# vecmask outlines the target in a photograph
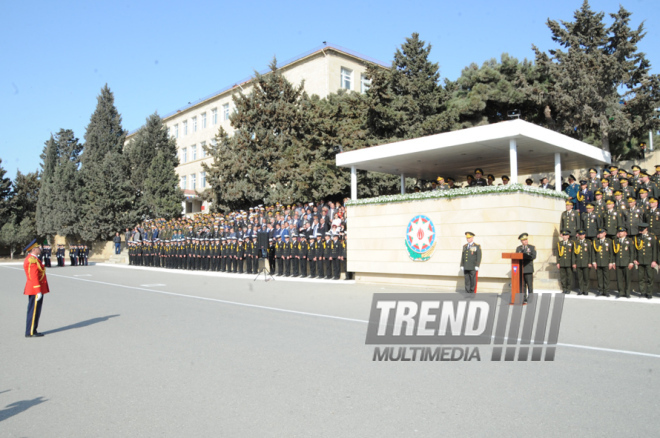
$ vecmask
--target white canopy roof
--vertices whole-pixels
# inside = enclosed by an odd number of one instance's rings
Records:
[[[401,175],[434,181],[437,176],[453,176],[462,179],[465,175],[474,173],[475,168],[482,168],[486,174],[492,173],[498,178],[504,174],[510,175],[540,173],[553,173],[558,167],[555,154],[559,153],[560,168],[569,169],[587,168],[611,163],[611,153],[548,129],[518,119],[509,121],[371,147],[337,154],[336,161],[338,166],[370,171]],[[517,171],[512,167],[517,164]]]

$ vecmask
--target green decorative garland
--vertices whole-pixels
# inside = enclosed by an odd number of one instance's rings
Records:
[[[347,200],[346,206],[393,203],[422,200],[435,199],[448,199],[479,195],[512,193],[521,192],[559,199],[568,199],[568,195],[564,192],[558,192],[552,190],[518,184],[510,184],[506,185],[478,187],[474,187],[444,190],[439,190],[406,194],[390,195],[354,200]]]

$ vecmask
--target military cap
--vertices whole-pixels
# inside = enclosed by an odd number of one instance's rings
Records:
[[[506,175],[504,175],[500,178],[504,181],[508,181],[510,180],[508,176]]]
[[[302,239],[306,239],[307,238],[306,234],[302,233],[304,234],[300,234],[300,238]]]
[[[597,231],[598,234],[605,233],[606,233],[606,229],[602,228],[599,228]]]
[[[281,239],[282,237],[281,233],[280,235],[279,233],[276,237],[277,239]]]
[[[619,180],[620,182],[624,182],[625,181],[626,183],[630,181],[626,178],[620,178]]]
[[[614,203],[615,202],[610,199],[609,198],[606,202],[607,205],[614,204]]]
[[[622,195],[622,192],[618,190],[617,190],[612,193],[616,196]]]
[[[602,175],[609,175],[612,173],[609,170],[605,169],[604,169],[602,173],[604,174]]]
[[[597,173],[597,172],[595,168],[590,168],[589,171],[589,173]]]
[[[602,191],[598,190],[597,189],[594,193],[595,197],[597,195],[603,195]]]
[[[571,234],[569,230],[565,229],[561,231],[561,235],[563,236],[567,235],[571,236],[569,235]]]
[[[655,169],[658,170],[660,170],[660,165],[655,165]]]
[[[567,205],[573,205],[573,202],[570,200],[568,200],[564,203]]]
[[[658,201],[658,200],[654,198],[650,198],[649,201],[649,203],[657,203]]]
[[[580,185],[587,185],[587,181],[585,180],[580,180]]]
[[[438,176],[436,180],[439,182],[442,181],[444,181],[444,178],[442,176]]]
[[[628,200],[629,203],[635,203],[636,201],[636,199],[632,197],[629,197]]]
[[[617,232],[626,232],[627,230],[627,228],[622,226],[618,226],[620,227],[617,227]]]
[[[633,173],[627,172],[626,175],[627,175],[629,179],[634,177]]]
[[[24,249],[23,251],[26,252],[31,251],[31,250],[39,245],[36,238],[30,242]]]
[[[493,174],[489,174],[488,173],[487,178],[492,179],[494,180],[495,178]]]
[[[640,171],[640,176],[648,176],[648,174],[645,169]]]
[[[637,165],[633,165],[631,169],[634,171],[634,170],[638,170],[641,171],[641,168]]]
[[[465,232],[466,237],[469,238],[474,237],[475,235],[474,233],[467,231],[469,232]]]
[[[640,222],[638,225],[639,230],[640,229],[647,228],[649,227],[649,224],[644,222]]]
[[[242,242],[243,241],[244,241],[242,237],[237,239],[239,240],[238,241]]]
[[[568,176],[568,180],[576,181],[576,180],[575,176],[571,174],[571,175]]]
[[[290,238],[291,236],[289,234],[285,234],[284,238],[285,237],[286,238]]]
[[[528,233],[523,233],[518,236],[518,240],[524,240],[528,239],[529,236]]]
[[[534,182],[533,181],[531,178],[529,178],[525,180],[525,182],[530,184]]]
[[[609,183],[609,179],[605,178],[603,178],[602,177],[601,182],[605,182]]]
[[[583,229],[578,229],[576,232],[576,234],[582,235],[586,234],[585,230]]]
[[[640,195],[642,193],[649,193],[647,192],[649,191],[644,188],[640,188],[639,191]]]
[[[480,168],[476,168],[478,169],[475,169],[474,173],[476,174],[478,173],[483,175],[483,170]]]

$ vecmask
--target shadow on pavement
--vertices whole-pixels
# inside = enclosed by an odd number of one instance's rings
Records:
[[[0,410],[0,422],[1,422],[30,408],[37,405],[49,400],[38,397],[31,400],[25,400],[12,403],[7,405],[5,409]]]
[[[44,335],[49,334],[55,333],[68,330],[80,328],[95,324],[97,323],[106,321],[111,318],[121,316],[118,314],[114,315],[109,315],[109,316],[93,318],[88,320],[79,322],[74,324],[51,330],[42,332]]]

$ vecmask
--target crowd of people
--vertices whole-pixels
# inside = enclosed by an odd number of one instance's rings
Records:
[[[570,175],[568,184],[564,189],[569,197],[566,203],[566,211],[561,214],[559,226],[561,239],[557,244],[557,268],[560,272],[560,283],[564,293],[570,293],[573,282],[573,273],[577,274],[579,295],[588,295],[590,270],[596,270],[598,296],[610,296],[610,271],[615,271],[618,297],[631,298],[633,271],[637,271],[640,295],[649,299],[653,296],[653,285],[659,262],[658,239],[660,235],[660,211],[657,206],[660,193],[660,164],[652,174],[637,166],[632,166],[631,173],[614,165],[604,171],[600,178],[596,169],[589,169],[589,177],[578,182]]]
[[[346,272],[346,210],[340,203],[328,202],[287,205],[257,206],[227,214],[217,213],[202,214],[168,220],[162,219],[146,220],[132,229],[127,229],[124,236],[129,248],[129,264],[134,265],[178,269],[255,274],[266,264],[260,261],[268,260],[269,273],[280,276],[322,278],[339,280],[342,272]]]

